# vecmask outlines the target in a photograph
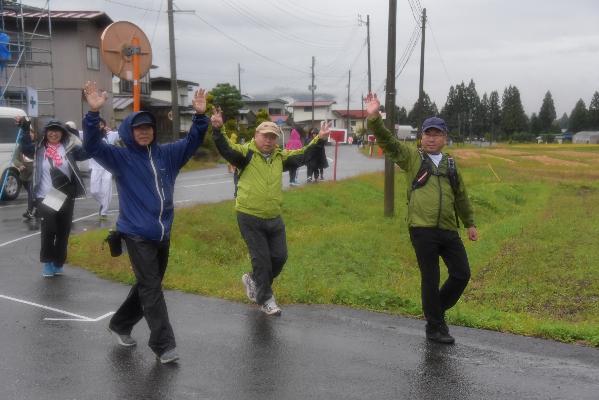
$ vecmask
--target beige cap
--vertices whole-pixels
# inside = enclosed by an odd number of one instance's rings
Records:
[[[281,133],[279,128],[274,122],[266,121],[258,125],[256,129],[256,133],[272,133],[276,135],[278,137],[280,137]]]

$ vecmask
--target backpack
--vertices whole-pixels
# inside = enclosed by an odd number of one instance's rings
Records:
[[[411,198],[411,193],[415,190],[424,186],[432,175],[439,176],[447,176],[454,195],[456,194],[459,189],[459,182],[458,173],[454,158],[447,153],[448,167],[447,174],[440,174],[433,169],[433,163],[430,157],[426,156],[423,151],[419,147],[418,152],[421,159],[421,164],[419,169],[411,184],[411,188],[409,195]],[[457,226],[460,227],[460,225],[456,207],[454,201],[454,210]]]

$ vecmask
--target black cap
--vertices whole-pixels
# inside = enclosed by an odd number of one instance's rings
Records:
[[[60,130],[65,134],[69,133],[68,132],[67,128],[61,121],[57,120],[50,120],[46,125],[44,128],[44,132],[46,132],[50,129],[58,129]]]
[[[144,125],[150,125],[154,127],[155,127],[155,119],[151,113],[147,112],[141,112],[135,116],[132,121],[131,126],[134,127]]]

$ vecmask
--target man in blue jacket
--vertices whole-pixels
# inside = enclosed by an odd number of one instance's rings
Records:
[[[178,360],[175,340],[161,286],[168,261],[171,228],[174,215],[173,197],[175,180],[180,170],[203,142],[208,126],[209,119],[204,114],[206,107],[206,93],[202,88],[196,91],[193,100],[194,115],[192,126],[186,137],[170,144],[158,144],[156,140],[156,121],[151,113],[144,111],[131,113],[119,126],[119,135],[126,147],[117,147],[103,142],[99,124],[100,120],[99,111],[107,99],[106,92],[99,93],[95,83],[87,82],[84,91],[90,110],[83,119],[84,147],[89,154],[115,177],[119,195],[119,214],[116,226],[124,238],[136,280],[127,297],[110,321],[109,330],[114,333],[121,346],[133,346],[137,343],[131,336],[132,327],[144,316],[151,331],[148,344],[163,364]]]

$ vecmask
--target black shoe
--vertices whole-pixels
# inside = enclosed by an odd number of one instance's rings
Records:
[[[34,215],[32,211],[31,210],[27,210],[26,212],[22,214],[22,217],[28,220],[30,220],[34,218]]]
[[[431,341],[444,344],[453,344],[455,343],[455,339],[450,335],[448,329],[447,330],[443,329],[436,329],[438,330],[431,331],[427,331],[426,334],[426,338]]]

